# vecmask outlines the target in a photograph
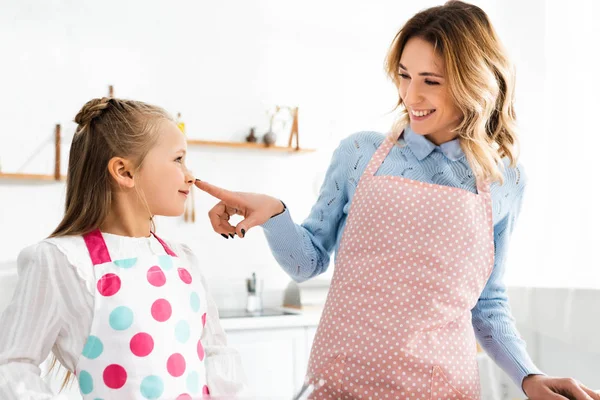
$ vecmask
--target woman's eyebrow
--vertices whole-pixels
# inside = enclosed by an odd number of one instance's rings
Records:
[[[441,75],[436,73],[428,72],[422,72],[417,75],[422,76],[431,76],[440,78],[444,78],[445,77]],[[399,63],[400,68],[404,69],[404,70],[408,71],[408,70],[403,64]]]

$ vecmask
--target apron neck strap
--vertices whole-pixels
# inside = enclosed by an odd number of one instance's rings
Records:
[[[402,132],[401,132],[396,136],[387,135],[382,143],[378,148],[372,157],[363,175],[374,176],[377,171],[393,147],[397,142]]]
[[[476,180],[477,194],[486,194],[490,193],[490,184],[487,180],[477,177],[476,176]]]
[[[152,234],[156,239],[163,247],[165,251],[168,255],[173,257],[177,257],[177,256],[164,241],[160,238],[153,232],[152,233]]]
[[[84,235],[83,238],[91,258],[93,265],[98,265],[110,262],[112,262],[109,252],[101,232],[98,228]],[[170,256],[177,257],[177,256],[164,241],[157,236],[152,231],[152,234],[163,247],[166,253]]]
[[[106,244],[102,235],[99,229],[96,229],[88,233],[83,236],[85,243],[92,260],[93,266],[97,265],[107,263],[112,261],[107,248]]]
[[[386,136],[383,142],[378,148],[372,157],[364,173],[367,176],[374,176],[377,171],[393,147],[400,138],[403,133],[403,131],[396,135],[386,135]],[[476,178],[476,182],[477,194],[490,194],[490,184],[487,180],[477,177]]]

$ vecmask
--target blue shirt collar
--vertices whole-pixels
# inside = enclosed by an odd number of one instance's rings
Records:
[[[410,126],[407,126],[404,131],[403,138],[415,156],[421,161],[434,151],[441,151],[450,161],[456,161],[465,156],[460,145],[460,139],[457,138],[453,140],[444,143],[438,146],[431,142],[423,135],[418,134],[411,130]]]

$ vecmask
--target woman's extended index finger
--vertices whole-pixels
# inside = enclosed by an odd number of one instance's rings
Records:
[[[203,181],[196,179],[195,182],[195,186],[201,190],[231,206],[235,207],[239,201],[239,197],[235,193]]]

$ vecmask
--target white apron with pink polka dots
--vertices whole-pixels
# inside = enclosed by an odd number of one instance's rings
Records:
[[[94,312],[90,333],[75,370],[83,398],[92,400],[149,399],[175,399],[182,400],[200,397],[208,392],[204,362],[204,349],[200,340],[206,319],[206,294],[200,279],[182,259],[178,258],[162,240],[155,236],[165,249],[167,255],[142,257],[112,261],[100,230],[96,230],[83,236],[93,262],[96,281]]]
[[[455,188],[420,182],[393,176],[374,176],[395,143],[387,137],[373,156],[360,180],[353,200],[337,258],[331,287],[315,338],[309,362],[308,377],[313,382],[321,381],[322,386],[313,392],[312,399],[480,399],[480,391],[475,338],[471,320],[471,313],[491,273],[494,257],[491,195],[488,184],[477,182],[478,194]]]

